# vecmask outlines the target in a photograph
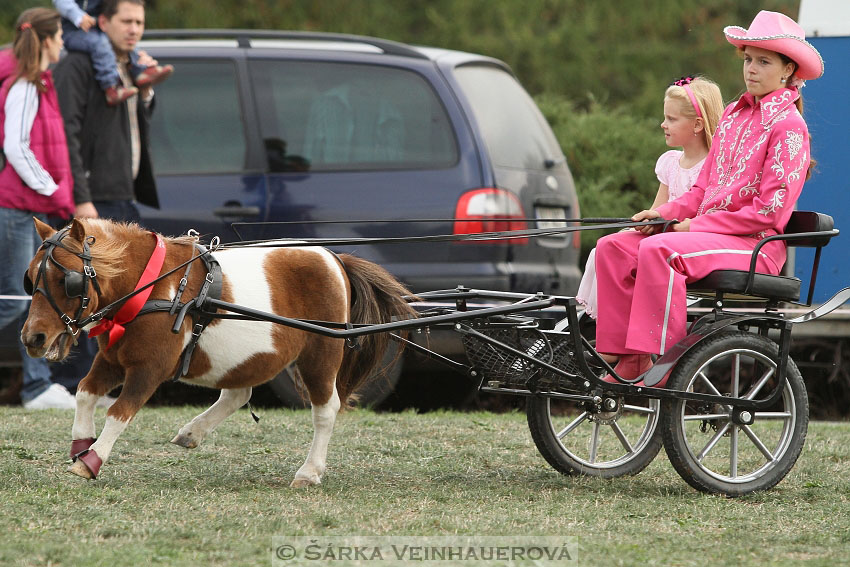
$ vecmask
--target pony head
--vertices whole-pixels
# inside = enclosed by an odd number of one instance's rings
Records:
[[[90,249],[93,238],[86,236],[86,226],[76,218],[66,227],[58,231],[34,218],[36,230],[43,242],[24,275],[24,289],[33,297],[27,319],[22,329],[21,338],[30,357],[43,357],[53,362],[60,361],[67,357],[70,348],[81,328],[80,322],[98,308],[100,288]]]

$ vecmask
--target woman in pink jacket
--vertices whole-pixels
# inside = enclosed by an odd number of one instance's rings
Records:
[[[686,283],[701,279],[716,269],[748,269],[752,251],[761,238],[783,232],[807,177],[810,165],[809,132],[801,114],[802,102],[799,90],[805,80],[820,78],[824,69],[823,61],[798,24],[783,14],[765,11],[758,12],[749,29],[728,26],[723,32],[742,57],[746,94],[726,108],[715,132],[710,152],[692,190],[680,198],[634,215],[634,221],[662,218],[679,220],[668,233],[657,233],[657,226],[605,236],[597,245],[597,282],[599,296],[607,298],[599,304],[596,347],[611,362],[618,361],[615,370],[622,378],[635,379],[652,367],[651,353],[662,354],[686,335]],[[786,259],[785,244],[775,240],[761,248],[756,270],[769,274],[778,274]]]
[[[48,65],[57,62],[63,45],[59,13],[47,8],[32,8],[23,12],[17,20],[12,50],[0,52],[0,80],[4,81],[0,90],[0,139],[7,163],[0,171],[0,296],[24,296],[22,277],[41,242],[33,226],[33,216],[46,220],[48,216],[70,218],[74,211],[69,157],[62,118]],[[49,369],[43,359],[32,359],[27,356],[22,344],[18,341],[22,356],[23,380],[21,395],[25,407],[32,409],[57,408],[75,408],[75,400],[63,386],[51,382]],[[19,332],[28,305],[23,300],[0,298],[0,328],[15,323]]]

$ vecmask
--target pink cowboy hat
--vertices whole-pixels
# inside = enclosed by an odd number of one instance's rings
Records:
[[[752,46],[780,53],[792,59],[798,66],[795,76],[800,79],[805,80],[817,79],[823,75],[824,69],[823,59],[817,50],[805,40],[805,34],[801,26],[784,14],[768,11],[760,11],[753,20],[748,30],[737,26],[729,26],[724,29],[724,33],[728,41],[737,47]]]

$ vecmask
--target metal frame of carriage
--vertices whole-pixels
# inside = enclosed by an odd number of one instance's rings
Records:
[[[780,302],[811,306],[822,247],[838,234],[831,217],[819,213],[795,211],[784,233],[763,239],[754,250],[749,271],[719,270],[688,286],[689,294],[713,300],[713,311],[691,319],[689,334],[660,357],[644,376],[631,381],[620,378],[593,348],[592,340],[581,333],[585,322],[573,297],[456,288],[423,293],[410,300],[425,300],[419,318],[378,324],[352,324],[287,318],[207,297],[201,309],[206,316],[266,321],[345,340],[354,349],[360,336],[387,331],[400,341],[477,379],[481,392],[527,396],[527,418],[534,442],[546,460],[559,472],[611,478],[639,472],[653,460],[663,444],[676,471],[692,486],[702,491],[736,496],[770,488],[782,480],[792,468],[803,447],[808,420],[807,397],[800,373],[789,356],[792,325],[822,317],[850,299],[850,287],[842,290],[815,310],[793,319],[786,319],[778,308]],[[788,245],[816,248],[806,303],[799,303],[801,281],[796,278],[755,273],[756,257],[762,245],[773,240],[784,240]],[[448,327],[461,334],[469,365],[451,360],[425,346],[404,339],[396,333],[432,327]],[[728,311],[724,303],[728,301],[760,301],[760,309]],[[612,455],[603,454],[601,431],[609,429],[615,439]],[[761,433],[762,424],[779,423],[778,432]],[[607,372],[619,380],[612,384],[601,379]],[[666,388],[652,388],[670,373]],[[628,423],[636,432],[634,442],[625,431]],[[587,424],[590,432],[571,436]]]

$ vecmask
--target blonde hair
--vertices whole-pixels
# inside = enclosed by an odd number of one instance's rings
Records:
[[[52,37],[58,32],[60,25],[60,14],[54,10],[40,7],[28,9],[21,13],[17,20],[15,27],[15,35],[13,43],[13,52],[17,62],[17,78],[22,78],[34,84],[41,93],[46,89],[38,79],[41,73],[40,67],[43,43],[48,37]]]
[[[688,84],[698,104],[704,127],[703,133],[707,148],[711,148],[713,135],[723,111],[723,101],[720,89],[716,83],[699,75]],[[698,117],[695,107],[683,86],[672,85],[665,91],[665,100],[672,100],[680,103],[682,113],[686,118],[693,119]]]

